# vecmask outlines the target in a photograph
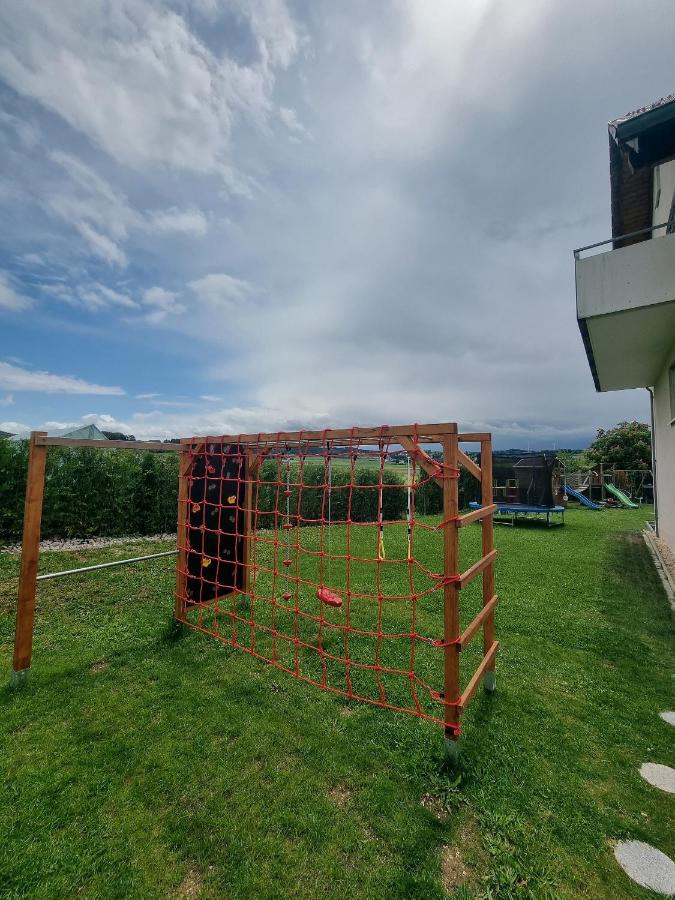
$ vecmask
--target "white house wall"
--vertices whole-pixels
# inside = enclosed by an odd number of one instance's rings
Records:
[[[654,225],[662,224],[668,220],[675,193],[675,160],[671,160],[655,168],[653,180],[653,212],[652,221]],[[661,237],[667,234],[666,229],[659,229],[654,232],[654,237]]]
[[[675,344],[664,368],[654,387],[654,432],[657,480],[656,484],[658,504],[659,535],[675,553],[675,424],[671,424],[671,409],[669,375],[670,366],[675,365]]]

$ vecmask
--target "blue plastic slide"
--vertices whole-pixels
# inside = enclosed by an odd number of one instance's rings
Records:
[[[573,489],[569,485],[565,484],[565,493],[580,503],[587,508],[595,510],[599,510],[602,508],[582,493]]]

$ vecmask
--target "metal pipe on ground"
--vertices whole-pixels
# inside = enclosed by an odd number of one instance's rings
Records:
[[[168,551],[131,558],[119,560],[57,572],[44,574],[37,576],[37,581],[45,580],[63,577],[84,572],[108,568],[126,564],[134,563],[146,560],[178,554],[178,549]]]

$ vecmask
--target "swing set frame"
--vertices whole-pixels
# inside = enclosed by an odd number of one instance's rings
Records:
[[[399,444],[441,488],[443,499],[443,564],[442,575],[443,617],[443,721],[446,738],[455,745],[460,733],[460,717],[482,681],[489,693],[495,690],[495,661],[499,646],[495,633],[495,557],[493,516],[497,508],[492,497],[492,442],[490,432],[460,433],[456,423],[437,424],[250,434],[182,439],[179,443],[108,441],[52,437],[43,432],[30,433],[23,533],[12,672],[12,683],[21,684],[31,669],[37,582],[47,577],[59,577],[97,568],[142,561],[163,554],[153,554],[39,577],[40,528],[45,478],[46,453],[49,446],[176,452],[180,454],[178,492],[178,535],[177,552],[175,620],[187,624],[185,603],[187,512],[189,500],[189,481],[195,454],[210,441],[231,442],[243,447],[252,474],[260,464],[260,449],[281,442],[358,440],[359,446]],[[480,483],[481,507],[460,515],[458,477],[444,477],[439,466],[419,445],[423,443],[442,446],[442,470],[458,472],[462,466]],[[459,530],[472,523],[480,523],[482,531],[481,557],[468,568],[461,572]],[[469,624],[460,632],[460,591],[480,575],[482,579],[482,608]],[[461,651],[482,629],[483,657],[463,690],[460,675]],[[244,592],[249,588],[252,533],[251,478],[245,486],[244,513]],[[459,445],[477,443],[480,447],[480,466]],[[381,529],[381,500],[378,518]]]

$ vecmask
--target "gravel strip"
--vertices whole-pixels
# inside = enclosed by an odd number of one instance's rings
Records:
[[[97,549],[131,543],[154,543],[164,541],[176,541],[177,534],[160,534],[148,536],[128,536],[111,538],[102,537],[83,539],[56,539],[40,541],[40,551],[71,551]],[[13,553],[21,553],[21,543],[0,546],[0,552]]]

